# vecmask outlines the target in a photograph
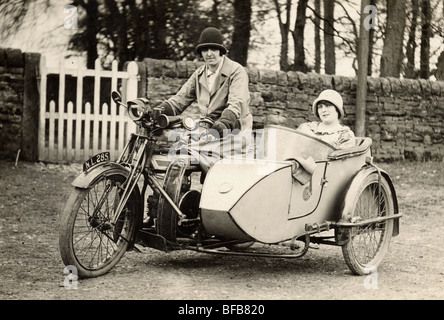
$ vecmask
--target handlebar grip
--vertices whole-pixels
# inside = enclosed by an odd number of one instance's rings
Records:
[[[157,122],[158,126],[163,129],[164,129],[172,125],[181,121],[182,121],[182,117],[178,116],[169,116],[164,114],[160,114],[157,120]]]

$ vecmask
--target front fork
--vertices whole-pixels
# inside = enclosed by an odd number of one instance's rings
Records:
[[[146,162],[149,157],[145,151],[149,142],[149,140],[145,138],[141,138],[140,136],[132,135],[130,140],[125,147],[124,151],[117,161],[120,164],[124,166],[130,166],[131,168],[130,173],[125,183],[122,187],[123,191],[120,197],[120,199],[112,218],[112,222],[114,225],[117,221],[130,196],[138,182],[142,173],[144,170]],[[152,148],[148,148],[148,152],[152,152]],[[124,156],[127,152],[128,150],[128,154],[124,160]]]

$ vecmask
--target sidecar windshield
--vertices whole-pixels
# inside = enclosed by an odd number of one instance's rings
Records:
[[[269,125],[260,132],[261,137],[256,147],[256,157],[258,158],[276,161],[281,161],[297,157],[301,157],[306,158],[311,157],[316,161],[326,160],[329,153],[336,149],[329,144],[315,137],[304,134],[294,129],[284,127],[275,125]]]

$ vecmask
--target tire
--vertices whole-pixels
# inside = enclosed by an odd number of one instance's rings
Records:
[[[117,173],[108,176],[104,174],[99,177],[90,188],[86,189],[76,187],[71,194],[60,217],[59,246],[62,259],[66,266],[70,265],[76,267],[77,275],[81,278],[89,278],[103,275],[110,271],[120,260],[128,248],[129,243],[133,243],[141,218],[138,212],[140,193],[137,187],[132,192],[115,225],[110,223],[114,209],[118,204],[121,192],[121,185],[126,181],[126,175]]]
[[[393,219],[360,227],[345,228],[341,232],[348,234],[349,241],[341,247],[345,261],[348,266],[353,273],[359,275],[366,275],[375,272],[387,254],[393,231]],[[395,211],[394,206],[394,200],[389,183],[383,176],[381,176],[380,193],[380,199],[378,195],[378,172],[373,172],[366,176],[361,184],[356,191],[353,206],[352,217],[352,221],[356,221],[373,218],[380,216],[393,216]]]
[[[157,233],[172,243],[177,243],[177,229],[178,217],[176,211],[162,195],[159,199],[156,228]],[[164,184],[164,189],[169,196],[173,201],[175,205],[179,205],[179,202],[183,183],[186,166],[183,162],[171,163],[165,175]]]

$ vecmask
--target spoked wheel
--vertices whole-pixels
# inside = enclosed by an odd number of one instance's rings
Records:
[[[109,176],[103,175],[88,189],[75,188],[69,198],[61,217],[59,241],[60,250],[63,262],[76,268],[78,276],[83,278],[100,276],[110,271],[120,260],[130,244],[134,239],[140,218],[138,212],[139,190],[135,188],[125,206],[116,220],[113,216],[123,191],[121,186],[127,178],[122,174],[115,174]]]
[[[387,254],[393,231],[393,218],[382,222],[373,223],[360,227],[354,227],[342,231],[349,233],[349,241],[342,248],[345,261],[352,272],[359,275],[365,275],[374,272]],[[379,187],[378,174],[374,172],[366,176],[356,192],[353,208],[352,222],[357,222],[368,219],[394,215],[394,204],[393,195],[386,179],[382,175]]]

